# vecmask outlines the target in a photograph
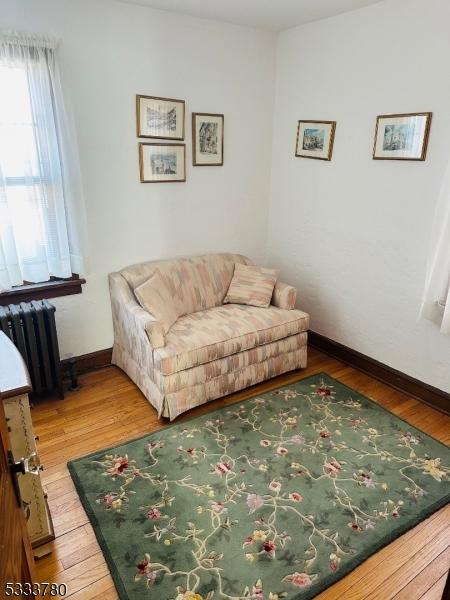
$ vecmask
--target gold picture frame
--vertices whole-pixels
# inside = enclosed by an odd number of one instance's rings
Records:
[[[192,114],[192,154],[193,166],[223,166],[224,146],[224,115],[213,113],[200,113],[196,112]]]
[[[139,158],[140,182],[143,183],[186,182],[186,145],[181,143],[157,143],[139,142]]]
[[[373,160],[392,160],[425,161],[426,159],[431,126],[432,116],[432,112],[420,112],[418,113],[406,113],[382,115],[377,116],[373,149]]]
[[[295,151],[295,157],[315,159],[320,160],[331,161],[334,143],[336,126],[336,121],[318,120],[300,120],[298,121]]]
[[[137,137],[151,138],[156,139],[184,140],[185,134],[185,101],[179,99],[142,95],[136,95],[136,129]]]

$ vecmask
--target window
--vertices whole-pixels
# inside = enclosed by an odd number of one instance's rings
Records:
[[[441,332],[450,335],[450,161],[444,177],[439,198],[436,206],[434,224],[431,237],[431,249],[428,262],[428,266],[420,314],[422,317],[432,321],[439,325]]]
[[[64,115],[61,105],[58,74],[56,66],[55,45],[52,41],[19,36],[15,37],[0,37],[0,282],[0,297],[18,290],[14,286],[33,285],[53,280],[51,288],[55,288],[55,280],[74,279],[73,273],[79,252],[72,252],[77,243],[75,227],[67,221],[67,209],[71,196],[69,177],[70,169],[64,151],[62,123]],[[81,282],[78,278],[78,288]]]

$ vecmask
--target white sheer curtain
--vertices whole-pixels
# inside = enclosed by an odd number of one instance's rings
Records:
[[[432,236],[432,245],[428,263],[427,275],[420,314],[424,318],[439,324],[442,333],[450,334],[450,216],[450,162],[444,179],[437,206]]]
[[[27,282],[42,282],[52,277],[69,277],[74,273],[85,273],[86,243],[84,206],[74,128],[65,111],[55,52],[56,44],[54,40],[32,35],[0,32],[0,288],[5,289]]]

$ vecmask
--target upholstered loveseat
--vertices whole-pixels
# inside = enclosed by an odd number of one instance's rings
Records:
[[[277,281],[269,308],[232,304],[222,304],[237,264],[254,264],[244,256],[233,254],[211,254],[197,257],[139,263],[109,275],[114,331],[113,363],[123,369],[142,391],[161,416],[172,419],[191,408],[291,370],[305,367],[307,360],[307,334],[309,319],[308,314],[295,309],[296,289]],[[179,318],[160,342],[152,345],[158,325],[153,315],[142,308],[136,300],[134,290],[149,279],[157,270],[163,278],[174,298],[183,309],[184,315]]]

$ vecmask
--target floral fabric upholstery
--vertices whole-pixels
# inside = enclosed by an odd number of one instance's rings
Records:
[[[230,304],[191,314],[178,319],[166,336],[166,345],[154,351],[154,360],[160,371],[165,374],[170,374],[246,350],[306,331],[309,325],[309,316],[300,310],[285,310],[274,307],[264,308],[242,305]]]
[[[308,315],[300,310],[289,310],[295,302],[295,289],[279,282],[275,289],[271,306],[267,308],[222,303],[232,278],[235,263],[252,264],[248,258],[234,254],[216,254],[193,258],[145,263],[129,267],[109,276],[114,332],[112,363],[123,369],[142,391],[161,416],[173,419],[191,408],[292,370],[306,367]],[[148,279],[157,268],[184,308],[185,315],[179,318],[166,335],[165,346],[160,323],[137,303],[133,290]]]

